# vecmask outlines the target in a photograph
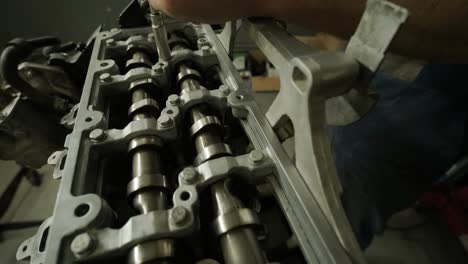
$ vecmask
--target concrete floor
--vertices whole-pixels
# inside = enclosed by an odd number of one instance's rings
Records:
[[[55,203],[56,195],[60,182],[52,178],[53,167],[49,166],[45,166],[39,171],[42,176],[42,184],[38,187],[32,186],[27,180],[23,179],[13,200],[6,214],[0,220],[1,223],[5,223],[21,221],[28,221],[45,220],[53,214],[53,210]],[[35,234],[37,227],[20,230],[9,231],[0,233],[0,263],[17,263],[16,258],[16,251],[19,245],[26,239]],[[19,166],[12,162],[0,161],[0,190],[3,191],[19,170]]]
[[[391,222],[391,226],[409,226],[424,221],[424,225],[409,231],[403,231],[387,230],[383,235],[376,237],[375,241],[366,252],[366,257],[370,264],[456,264],[467,263],[467,256],[456,239],[450,234],[444,224],[438,222],[437,218],[433,218],[419,215],[409,209],[394,217]],[[21,184],[17,194],[7,213],[0,221],[2,223],[14,221],[39,220],[48,218],[52,214],[59,182],[51,177],[52,169],[49,165],[40,170],[43,177],[42,187],[33,187],[25,179]],[[16,263],[15,256],[16,250],[20,243],[35,233],[36,228],[23,229],[25,230],[5,232],[0,233],[0,263]],[[0,194],[12,179],[19,169],[13,162],[0,161]],[[262,94],[256,96],[259,104],[262,109],[266,110],[276,94]]]

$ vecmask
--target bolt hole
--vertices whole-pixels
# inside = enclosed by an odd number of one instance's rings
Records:
[[[22,248],[22,252],[26,252],[26,251],[28,248],[27,244],[26,246],[25,244]]]
[[[65,167],[65,163],[67,156],[68,155],[64,155],[60,162],[59,169],[59,170],[63,171],[64,167]]]
[[[44,252],[44,251],[46,247],[47,240],[49,233],[49,228],[51,227],[47,227],[43,232],[40,242],[39,248],[39,252]]]
[[[74,212],[75,216],[79,217],[83,217],[84,216],[89,212],[90,208],[91,207],[87,204],[81,204],[77,207],[76,208]]]
[[[307,76],[302,70],[297,67],[296,66],[293,70],[293,80],[297,87],[303,91],[306,91],[307,87]]]
[[[93,118],[91,117],[87,117],[85,120],[85,122],[89,122],[93,121]]]
[[[185,191],[180,194],[180,199],[183,201],[188,201],[190,199],[191,195],[189,192]]]
[[[109,64],[110,63],[104,62],[99,65],[102,67],[107,67]]]
[[[175,113],[171,110],[167,110],[167,114],[171,115],[171,114]]]
[[[237,94],[236,99],[240,101],[244,100],[244,96],[242,95],[238,95]]]

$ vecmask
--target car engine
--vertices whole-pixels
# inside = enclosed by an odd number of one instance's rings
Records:
[[[23,63],[18,71],[23,74],[20,83],[6,80],[12,92],[5,88],[0,95],[0,105],[5,109],[21,103],[34,110],[23,110],[36,116],[2,118],[35,130],[24,134],[42,137],[31,141],[33,146],[40,146],[37,142],[46,141],[47,151],[35,151],[48,156],[48,163],[55,166],[53,177],[61,181],[53,216],[42,224],[35,235],[22,243],[17,252],[17,259],[36,264],[83,263],[366,263],[340,202],[340,188],[325,130],[327,124],[347,124],[356,120],[371,107],[373,101],[368,90],[360,88],[366,73],[374,70],[371,62],[366,69],[358,51],[324,52],[310,48],[289,34],[281,22],[264,17],[229,22],[221,29],[215,29],[210,25],[179,21],[150,8],[145,1],[133,1],[120,18],[121,27],[109,30],[98,29],[87,44],[68,52],[56,50],[35,63]],[[257,46],[281,73],[281,91],[266,115],[258,107],[248,83],[241,78],[230,58],[237,33],[242,26]],[[55,88],[52,92],[42,91],[38,97],[32,91],[42,85]],[[390,30],[394,35],[402,20],[399,16]],[[48,74],[42,79],[33,78],[38,69]],[[41,123],[27,125],[22,120]],[[21,114],[19,105],[12,113]],[[83,62],[88,72],[81,71]],[[50,46],[50,42],[36,47]],[[30,167],[38,167],[39,160]]]

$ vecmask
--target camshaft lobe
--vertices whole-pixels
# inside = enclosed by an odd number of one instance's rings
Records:
[[[131,191],[132,203],[135,209],[142,214],[144,214],[154,211],[167,209],[169,204],[167,194],[164,189],[168,188],[166,176],[162,174],[162,168],[158,149],[160,146],[160,140],[153,136],[141,136],[134,139],[130,142],[129,150],[132,156],[132,174],[133,180],[129,184]],[[128,258],[129,264],[165,263],[169,263],[168,258],[174,257],[175,246],[173,240],[165,239],[160,240],[144,242],[134,247],[130,252]],[[155,88],[148,84],[144,85],[136,85],[132,91],[132,105],[146,100],[147,101],[153,100],[150,89]],[[159,108],[155,102],[150,107],[142,108],[129,113],[134,121],[145,119],[156,119],[159,112]],[[149,57],[143,52],[135,52],[132,56],[133,62],[136,59],[145,59]]]
[[[251,263],[265,263],[265,260],[262,254],[255,235],[253,231],[249,228],[241,228],[234,229],[220,236],[220,240],[224,257],[226,263],[230,264]],[[242,202],[229,192],[228,181],[215,183],[211,190],[214,197],[215,214],[219,216],[228,214],[232,211],[242,209]]]
[[[224,259],[226,264],[257,263],[266,263],[262,254],[256,238],[252,230],[248,227],[239,227],[222,234],[220,238]],[[209,149],[213,146],[223,146],[222,141],[222,137],[218,130],[212,128],[198,134],[194,139],[197,153],[207,152],[208,148],[212,153],[203,156],[208,159],[199,161],[202,163],[208,160],[223,156],[229,155],[229,150],[222,147]],[[238,210],[243,207],[241,201],[229,192],[228,187],[228,181],[222,181],[215,184],[211,189],[214,199],[215,212],[217,216],[228,214],[234,210]],[[207,117],[200,108],[191,109],[192,119],[194,123],[203,118]]]
[[[197,131],[193,131],[194,143],[198,155],[195,162],[201,164],[209,160],[224,156],[232,155],[228,145],[224,144],[222,134],[222,127],[220,122],[209,122],[204,120],[217,120],[217,117],[209,116],[204,105],[198,105],[191,108],[189,114],[193,125],[205,121],[205,126]],[[239,226],[220,235],[220,239],[225,263],[230,264],[242,264],[246,263],[251,264],[262,263],[266,262],[254,233],[249,226]],[[214,199],[214,204],[216,216],[222,217],[234,211],[241,209],[243,206],[240,200],[230,193],[227,187],[229,181],[222,181],[213,185],[211,189]],[[180,66],[178,79],[180,83],[182,94],[205,88],[201,86],[199,80],[201,77],[198,72],[183,64]]]
[[[157,177],[161,171],[161,164],[159,155],[156,149],[150,145],[146,146],[142,146],[134,151],[132,159],[132,175],[134,178],[139,177]],[[140,213],[145,214],[152,211],[159,210],[163,210],[167,209],[167,198],[164,192],[152,189],[142,190],[135,195],[133,199],[133,205]],[[142,89],[140,89],[133,92],[133,97],[132,102],[135,103],[145,99],[150,99],[149,94]],[[133,121],[149,118],[155,118],[154,114],[142,112],[144,113],[134,113]],[[136,145],[138,141],[150,141],[151,137],[146,136],[137,138],[131,142]],[[152,176],[145,176],[150,175]]]

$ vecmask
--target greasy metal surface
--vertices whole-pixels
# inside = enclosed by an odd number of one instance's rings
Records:
[[[169,185],[167,176],[163,174],[163,168],[158,147],[161,147],[160,138],[149,135],[143,135],[138,137],[133,138],[129,145],[129,150],[132,156],[132,174],[133,180],[128,184],[134,188],[129,193],[134,208],[141,214],[147,214],[154,211],[166,210],[169,206],[168,193]],[[175,241],[168,239],[161,239],[140,243],[131,249],[128,257],[129,263],[136,264],[141,264],[165,260],[174,256],[175,252]],[[132,105],[143,103],[152,98],[157,106],[157,102],[152,97],[151,92],[159,87],[151,78],[151,80],[137,81],[130,84],[132,95]],[[151,119],[155,121],[159,118],[159,125],[166,127],[170,126],[171,117],[163,116],[157,116],[159,113],[159,107],[151,108],[134,108],[130,107],[130,114],[134,121]],[[126,66],[128,70],[133,68],[132,64],[135,57],[144,58],[145,63],[140,66],[151,68],[152,64],[150,60],[150,55],[143,51],[137,51],[133,55],[131,60],[127,61]],[[135,180],[139,180],[154,183],[149,185],[147,184],[135,185]],[[162,184],[153,184],[161,181]]]
[[[295,133],[295,166],[306,184],[307,192],[312,194],[335,232],[346,251],[355,261],[364,262],[361,251],[342,207],[340,198],[341,192],[340,185],[333,162],[328,139],[325,132],[326,121],[325,116],[325,105],[328,98],[336,96],[346,92],[357,76],[358,70],[358,64],[352,58],[340,53],[326,53],[310,50],[304,45],[281,30],[278,25],[269,21],[261,21],[254,23],[245,23],[251,36],[260,48],[280,72],[281,84],[280,92],[267,114],[268,122],[275,127],[279,127],[289,118],[293,125]],[[329,252],[331,260],[340,256],[336,252]],[[299,196],[303,196],[302,192]]]
[[[76,125],[64,144],[67,150],[51,155],[50,163],[57,164],[54,176],[62,179],[54,216],[44,224],[36,235],[23,244],[29,248],[25,253],[18,249],[18,259],[31,258],[31,263],[70,263],[77,259],[86,260],[128,255],[130,249],[135,248],[129,257],[129,261],[140,261],[142,256],[138,245],[145,246],[148,241],[186,237],[197,230],[199,218],[199,192],[210,187],[216,200],[215,215],[225,217],[219,230],[223,233],[221,241],[224,257],[228,263],[238,263],[238,257],[255,258],[260,263],[265,262],[260,249],[256,249],[255,235],[251,227],[255,220],[251,214],[231,212],[243,208],[231,194],[224,193],[224,185],[234,175],[252,183],[268,180],[272,185],[277,199],[292,230],[296,235],[305,258],[310,263],[362,263],[360,251],[356,248],[338,198],[339,190],[321,126],[325,123],[324,105],[327,98],[346,92],[357,73],[357,63],[343,54],[327,54],[315,53],[299,45],[282,30],[267,24],[247,24],[247,28],[255,37],[258,45],[281,71],[284,91],[275,102],[277,109],[273,108],[266,118],[259,110],[245,82],[241,80],[221,42],[208,24],[202,26],[183,23],[166,24],[168,31],[189,26],[208,42],[195,51],[173,50],[169,61],[161,60],[150,69],[135,68],[122,75],[111,55],[126,53],[128,37],[144,36],[137,41],[151,43],[150,28],[115,30],[98,34],[79,107],[73,120],[63,120]],[[120,228],[108,228],[113,213],[98,191],[86,193],[82,187],[91,180],[87,175],[87,168],[98,161],[90,158],[96,153],[124,154],[147,144],[159,147],[178,138],[183,117],[191,113],[193,118],[184,128],[188,130],[189,126],[211,115],[194,112],[198,105],[208,105],[216,112],[231,111],[240,123],[255,152],[231,158],[229,150],[218,148],[212,149],[198,161],[195,177],[179,174],[179,186],[172,195],[173,208],[140,210],[147,213],[133,216]],[[188,60],[192,61],[204,71],[218,65],[222,72],[222,85],[219,90],[208,91],[193,80],[181,81],[181,87],[186,88],[178,98],[167,97],[166,106],[160,104],[161,116],[156,120],[135,112],[138,117],[123,129],[109,127],[109,114],[105,104],[107,97],[123,96],[130,100],[129,94],[135,92],[143,80],[148,84],[157,84],[167,96],[175,91],[171,81],[176,79],[177,65]],[[296,131],[296,140],[302,140],[296,146],[296,164],[291,162],[273,129],[284,114],[289,114]],[[214,126],[220,126],[215,121],[204,123],[203,128],[197,128],[192,139],[198,153],[223,142]],[[73,256],[69,251],[71,240],[84,231],[89,232],[98,242],[93,250],[84,256]],[[168,185],[165,181],[140,181],[128,190],[149,185]],[[39,251],[38,246],[45,228],[49,228],[46,250]],[[134,175],[144,166],[141,161],[150,157],[137,157]],[[84,205],[88,208],[87,212],[78,216],[74,210]],[[159,170],[151,169],[151,180],[164,174]],[[129,112],[144,110],[143,103]],[[90,134],[100,128],[105,135]],[[134,140],[141,137],[158,138],[154,140]],[[170,252],[173,248],[163,247],[165,252]],[[240,251],[244,254],[233,254]]]
[[[265,149],[272,156],[277,168],[277,177],[270,180],[275,188],[276,194],[291,225],[297,236],[306,259],[311,263],[350,263],[347,253],[343,249],[338,239],[333,233],[312,192],[307,187],[306,181],[301,176],[295,165],[291,163],[286,153],[278,140],[271,126],[256,104],[248,93],[248,89],[240,79],[222,46],[221,42],[213,41],[215,50],[218,54],[227,83],[238,92],[230,94],[229,101],[234,109],[246,110],[247,114],[242,123],[253,144],[259,149]],[[287,47],[295,51],[305,51],[303,47],[298,48],[295,42],[291,47],[287,41],[282,47]],[[272,49],[268,55],[273,62],[276,58]],[[213,38],[209,30],[205,27],[208,37]],[[287,40],[291,39],[289,35],[285,35]]]
[[[238,263],[248,263],[257,264],[265,263],[266,259],[262,255],[262,251],[251,227],[254,223],[250,221],[230,221],[237,212],[244,212],[244,206],[240,200],[233,194],[228,189],[229,180],[222,180],[215,183],[211,188],[212,193],[216,219],[214,222],[215,230],[220,230],[223,232],[214,234],[221,236],[222,251],[225,263],[231,264]],[[222,135],[223,129],[222,124],[212,125],[207,123],[201,131],[192,134],[195,149],[198,154],[195,160],[195,164],[203,164],[217,157],[230,156],[232,155],[229,145],[224,143]],[[178,76],[181,89],[183,94],[193,91],[206,89],[201,85],[199,75],[187,65],[182,64],[179,68],[180,72]],[[206,109],[207,104],[200,104],[193,107],[189,110],[190,119],[192,123],[192,127],[199,122],[207,119],[209,116]],[[211,50],[211,44],[207,45],[205,39],[201,38],[204,50]],[[181,49],[184,47],[180,46],[177,48]],[[254,218],[253,212],[250,216]],[[226,222],[231,223],[226,226]]]
[[[263,255],[256,237],[252,228],[257,222],[255,216],[245,217],[245,209],[243,204],[235,195],[231,194],[228,188],[228,181],[221,181],[213,185],[211,190],[214,197],[214,201],[215,213],[217,217],[213,224],[218,232],[220,236],[221,245],[225,263],[229,264],[246,263],[258,264],[267,262]],[[243,220],[239,220],[233,216],[244,215]]]

